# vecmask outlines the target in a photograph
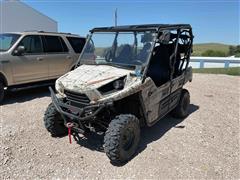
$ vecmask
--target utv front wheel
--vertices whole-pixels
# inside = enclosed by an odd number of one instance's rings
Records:
[[[188,90],[184,89],[183,89],[181,93],[180,99],[178,104],[174,110],[172,112],[172,116],[176,118],[186,118],[184,117],[188,116],[188,109],[190,102],[190,96]]]
[[[66,135],[67,135],[67,129],[64,125],[64,122],[61,116],[57,110],[56,110],[55,106],[51,103],[48,107],[45,113],[44,118],[44,124],[46,129],[50,132],[53,137],[60,137]]]
[[[135,153],[139,143],[140,137],[140,131],[139,120],[134,116],[129,114],[127,115],[122,115],[116,116],[116,118],[110,122],[108,129],[105,134],[104,141],[104,149],[111,162],[116,163],[120,163],[128,161]]]

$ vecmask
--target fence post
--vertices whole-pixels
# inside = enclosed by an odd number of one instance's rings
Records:
[[[200,68],[204,68],[204,60],[200,60]]]
[[[224,68],[229,68],[229,66],[230,62],[228,61],[224,61],[225,65],[224,63]]]

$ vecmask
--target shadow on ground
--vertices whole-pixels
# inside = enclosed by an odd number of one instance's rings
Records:
[[[180,119],[174,118],[169,115],[166,116],[166,117],[162,119],[157,123],[151,127],[147,127],[143,128],[141,132],[141,136],[142,136],[139,148],[139,153],[145,149],[149,143],[150,143],[159,139],[167,132],[172,128],[178,128],[183,129],[186,127],[183,125],[177,125],[179,124],[185,120],[187,118]],[[193,113],[199,109],[199,106],[192,104],[190,104],[189,109],[189,115]]]
[[[50,96],[49,90],[48,87],[40,87],[36,88],[28,89],[16,91],[6,92],[6,94],[2,103],[2,105],[12,104],[16,103],[20,103],[32,100],[38,98],[46,97]]]
[[[93,133],[88,133],[83,137],[78,136],[80,135],[75,136],[74,138],[79,145],[87,148],[94,151],[104,152],[103,147],[103,141],[104,135],[100,135]]]
[[[172,117],[168,115],[153,126],[151,127],[145,127],[141,129],[141,138],[137,154],[136,152],[135,156],[141,152],[146,148],[148,144],[159,139],[168,131],[172,128],[179,128],[183,129],[186,127],[182,125],[177,125],[180,123],[184,121],[186,119],[177,119]],[[98,135],[90,133],[85,137],[75,137],[75,139],[79,145],[83,146],[89,149],[96,151],[104,152],[103,147],[103,139],[104,135]],[[193,113],[199,109],[199,105],[190,104],[189,109],[189,115]],[[118,166],[122,166],[125,164],[112,164]]]

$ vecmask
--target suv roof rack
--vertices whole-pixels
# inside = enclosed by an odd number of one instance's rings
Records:
[[[68,34],[73,35],[71,33],[57,32],[53,32],[40,30],[36,32],[43,33],[48,33],[61,34]]]
[[[23,32],[32,32],[45,33],[59,34],[73,35],[79,36],[80,35],[70,33],[58,32],[45,31],[41,30],[27,30]]]

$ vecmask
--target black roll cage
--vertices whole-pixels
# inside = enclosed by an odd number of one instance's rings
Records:
[[[151,48],[151,54],[150,52],[148,59],[147,57],[146,65],[143,72],[142,78],[142,82],[144,82],[145,81],[150,62],[151,59],[153,54],[153,50],[156,44],[159,37],[160,33],[166,30],[169,31],[176,30],[177,32],[176,39],[174,47],[174,52],[170,57],[170,65],[171,73],[170,80],[172,81],[174,69],[175,62],[176,62],[178,46],[180,37],[181,38],[187,38],[189,37],[180,33],[187,32],[188,32],[190,36],[190,43],[188,47],[187,51],[183,60],[186,61],[185,70],[188,66],[189,64],[190,54],[191,56],[193,38],[192,29],[191,25],[187,24],[172,24],[174,25],[168,24],[146,24],[142,25],[134,25],[122,26],[102,27],[94,28],[90,31],[90,35],[87,36],[87,39],[82,51],[83,52],[84,52],[86,46],[91,38],[93,33],[98,32],[116,32],[115,41],[114,39],[113,46],[120,31],[121,32],[135,32],[134,34],[136,34],[136,32],[143,32],[148,31],[154,32],[158,35],[154,37],[153,42]],[[81,58],[83,53],[80,54],[78,61],[75,66],[75,68],[79,66],[80,64],[80,60]],[[182,62],[181,67],[182,68],[184,63],[185,62]]]
[[[189,32],[188,30],[190,37],[190,43],[187,52],[187,57],[186,57],[183,59],[188,61],[187,62],[185,68],[185,70],[187,66],[188,67],[190,55],[191,53],[193,37],[192,30],[191,25],[190,28],[183,28],[179,27],[173,28],[174,27],[169,28],[167,27],[159,28],[157,34],[158,34],[155,38],[152,45],[151,49],[151,53],[150,53],[146,64],[147,64],[145,68],[143,73],[143,77],[142,82],[144,82],[145,81],[148,70],[153,53],[153,50],[156,44],[160,34],[160,32],[162,32],[166,30],[177,30],[177,34],[176,38],[177,38],[174,45],[174,52],[170,57],[170,65],[171,73],[170,80],[171,82],[173,78],[174,68],[175,62],[176,62],[179,39],[185,37],[183,36],[185,35],[181,36],[181,33],[186,31],[186,29],[189,29]],[[182,65],[180,66],[183,66],[183,62]]]

